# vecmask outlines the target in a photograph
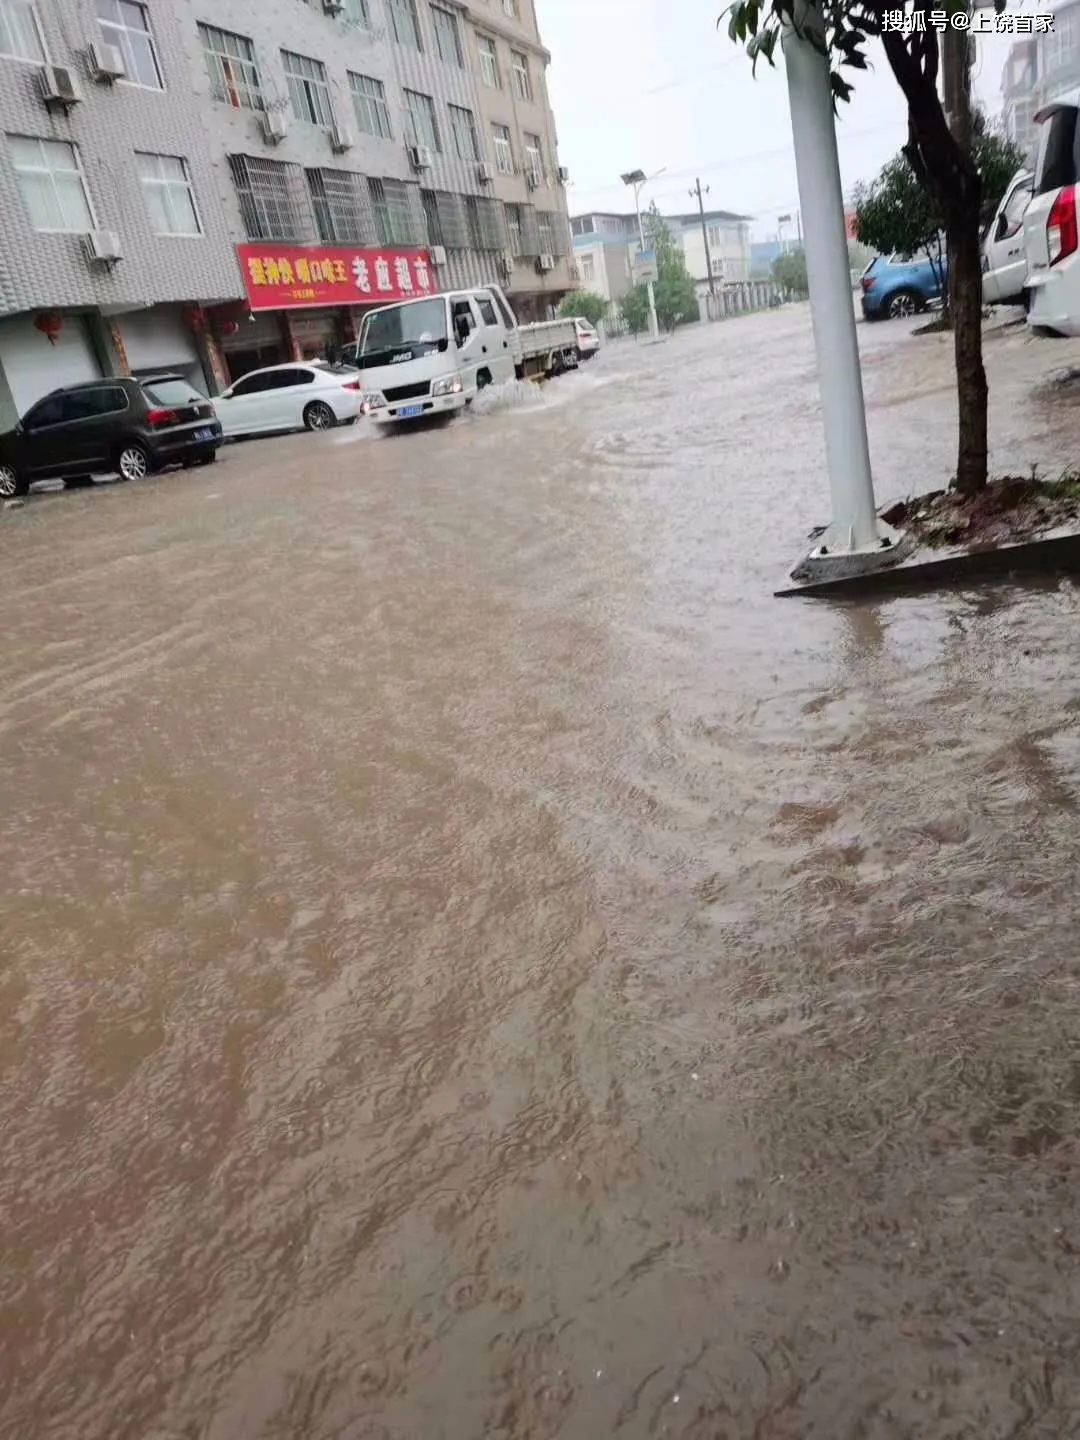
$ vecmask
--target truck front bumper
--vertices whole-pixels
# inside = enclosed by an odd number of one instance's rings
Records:
[[[469,398],[463,391],[437,397],[430,397],[396,403],[370,411],[369,417],[376,425],[388,425],[453,412],[464,408]]]

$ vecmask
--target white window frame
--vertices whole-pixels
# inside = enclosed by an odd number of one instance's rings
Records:
[[[204,232],[196,196],[192,182],[190,169],[185,157],[157,152],[136,152],[136,159],[148,159],[156,161],[170,160],[179,162],[183,173],[183,181],[175,177],[162,177],[158,179],[151,179],[141,174],[137,176],[141,188],[145,191],[147,187],[156,185],[167,191],[183,186],[186,190],[196,227],[194,231],[152,230],[155,237],[192,239],[202,237]],[[153,220],[153,213],[148,205],[148,212]]]
[[[478,128],[474,112],[467,107],[448,102],[449,127],[455,155],[460,160],[471,163],[480,161],[482,155]],[[469,153],[463,153],[461,141],[462,127],[468,138]]]
[[[502,88],[496,41],[493,37],[477,32],[477,50],[480,74],[482,83],[489,88],[498,89]]]
[[[545,172],[542,137],[530,132],[524,132],[523,137],[523,146],[524,162],[526,170],[536,170],[542,177]],[[530,141],[536,141],[534,146]]]
[[[505,15],[510,18],[515,19],[519,19],[517,0],[502,0],[502,8]]]
[[[325,64],[316,58],[282,48],[281,58],[293,114],[298,123],[308,125],[324,130],[331,130],[334,125],[334,113],[328,73]],[[306,103],[304,107],[298,106],[297,87],[301,88]],[[299,68],[292,68],[292,62],[301,62]],[[310,67],[314,73],[306,73],[305,67]],[[325,110],[325,119],[321,115],[321,110]]]
[[[423,53],[423,43],[416,0],[387,0],[391,35],[395,42],[405,48],[414,50],[419,53]],[[407,13],[409,21],[410,37],[403,39],[398,30],[398,21],[403,11]]]
[[[260,113],[266,110],[266,102],[254,43],[250,37],[221,27],[201,22],[196,27],[213,98],[218,103],[224,103],[231,109]],[[225,49],[217,48],[218,36],[224,43],[231,39],[247,47],[250,55],[233,56]],[[250,67],[252,79],[236,74],[237,66]],[[235,94],[239,103],[234,106],[229,94]],[[211,62],[213,62],[215,73],[211,73]],[[220,96],[216,92],[219,88],[224,92]]]
[[[344,6],[344,18],[351,23],[367,30],[371,30],[372,26],[370,7],[370,0],[343,0]]]
[[[434,98],[428,94],[402,87],[406,119],[406,143],[431,149],[436,153],[442,153],[443,149],[441,133]],[[422,127],[417,124],[417,115],[413,107],[413,100],[424,102],[417,107],[425,122],[430,125],[430,136],[421,134]]]
[[[95,17],[104,42],[115,46],[124,57],[125,67],[129,71],[118,83],[146,90],[165,91],[163,71],[150,21],[149,7],[140,0],[124,0],[141,11],[145,28],[135,31],[123,22],[102,19],[95,5]],[[133,58],[129,40],[125,44],[126,37],[134,33],[146,37],[158,80],[158,85],[148,85],[144,81],[132,78],[129,57]]]
[[[392,141],[394,132],[388,103],[385,83],[377,77],[350,71],[347,74],[350,96],[357,125],[360,132],[373,138]],[[369,129],[362,117],[361,105],[370,106],[373,113],[381,118],[385,128]],[[378,94],[371,94],[360,88],[357,82],[378,86]]]
[[[435,55],[444,62],[458,68],[464,68],[465,60],[459,18],[448,6],[432,2],[429,7],[431,14],[431,20],[435,43]],[[439,24],[440,18],[450,22],[449,28],[454,38],[454,56],[448,59],[442,52]]]
[[[492,122],[491,127],[496,168],[499,173],[505,175],[514,175],[516,172],[512,138],[510,127],[501,122]]]
[[[94,231],[99,228],[98,217],[87,182],[78,145],[63,139],[17,134],[11,134],[6,138],[19,140],[36,142],[40,145],[57,145],[65,147],[72,154],[91,222],[91,227]],[[38,234],[85,234],[85,230],[62,227],[47,227],[39,228],[33,224],[28,204],[22,190],[20,177],[27,173],[47,173],[51,178],[55,172],[50,168],[45,171],[26,171],[17,167],[12,157],[12,168],[20,187],[20,193],[32,230]]]
[[[0,0],[0,12],[6,12],[10,9],[19,6],[29,11],[32,22],[41,52],[40,56],[31,57],[0,49],[0,58],[38,66],[49,63],[49,54],[35,0]]]
[[[515,95],[520,99],[526,102],[533,102],[531,75],[528,63],[528,56],[521,51],[511,50],[511,69]]]

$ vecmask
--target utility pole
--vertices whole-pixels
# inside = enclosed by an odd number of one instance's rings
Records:
[[[710,295],[715,299],[716,293],[708,234],[708,229],[705,216],[702,188],[700,178],[697,178],[694,189],[689,192],[691,198],[697,197],[703,238]],[[706,185],[704,195],[709,193],[710,187]]]

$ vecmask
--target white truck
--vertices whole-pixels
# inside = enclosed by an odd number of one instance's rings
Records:
[[[414,299],[369,311],[363,318],[359,339],[345,350],[341,359],[361,370],[362,411],[378,424],[385,425],[463,409],[486,386],[518,378],[552,376],[576,367],[581,357],[576,324],[572,318],[519,326],[503,290],[496,286],[485,286]]]

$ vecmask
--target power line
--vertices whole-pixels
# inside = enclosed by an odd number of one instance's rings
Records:
[[[699,174],[712,174],[757,162],[784,157],[791,157],[793,153],[791,145],[740,156],[730,159],[699,165],[676,171],[665,171],[664,180],[694,179]],[[892,121],[857,128],[837,127],[838,143],[868,135],[896,129],[904,123],[900,118]],[[623,192],[626,186],[613,183],[603,185],[591,186],[572,184],[569,188],[593,195]]]

